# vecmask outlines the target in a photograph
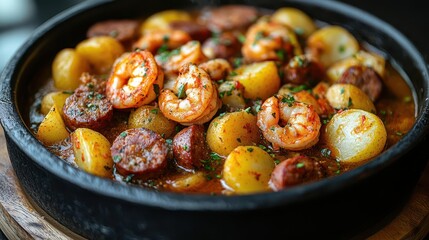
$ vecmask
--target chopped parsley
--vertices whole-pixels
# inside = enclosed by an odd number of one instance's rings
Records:
[[[294,97],[290,95],[291,96],[286,96],[282,97],[281,101],[284,103],[287,103],[289,107],[291,107],[295,101]]]
[[[185,86],[186,86],[185,84],[181,84],[179,87],[178,92],[178,97],[179,99],[183,99],[186,98],[186,93]]]
[[[114,163],[117,163],[121,161],[122,159],[123,158],[119,155],[115,155],[114,157],[113,155],[113,159]]]
[[[323,156],[327,158],[329,158],[331,154],[331,150],[327,148],[324,148],[322,149],[321,150],[322,157]]]
[[[239,34],[237,37],[241,44],[242,43],[243,44],[245,42],[246,38],[243,34]]]
[[[153,88],[156,95],[157,96],[159,96],[160,90],[160,88],[158,84],[153,84]]]
[[[352,100],[351,96],[350,98],[349,96],[348,103],[348,107],[351,107],[353,105]]]
[[[288,88],[292,93],[296,93],[301,91],[304,90],[308,89],[308,86],[304,84],[297,86],[292,86]]]
[[[296,168],[301,168],[305,166],[306,165],[302,162],[300,162],[296,164]]]
[[[260,31],[256,33],[255,38],[253,44],[254,46],[260,39],[264,38],[264,33],[261,31]]]
[[[279,49],[281,50],[278,50],[275,52],[277,57],[280,61],[284,61],[285,59],[285,53],[283,49]]]
[[[129,176],[128,174],[124,180],[126,183],[132,182],[131,181],[134,176],[134,174],[129,174]]]

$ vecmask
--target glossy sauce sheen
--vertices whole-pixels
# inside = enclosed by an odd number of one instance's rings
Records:
[[[384,123],[387,133],[387,141],[384,149],[388,149],[401,139],[411,128],[415,121],[415,107],[411,90],[404,79],[387,60],[383,84],[383,89],[379,98],[374,104],[377,110],[377,115]],[[161,191],[177,191],[191,193],[218,194],[232,194],[222,179],[222,169],[226,156],[212,155],[203,160],[198,172],[204,176],[205,181],[195,187],[176,189],[176,180],[195,173],[177,165],[170,152],[167,167],[160,176],[148,178],[139,178],[132,176],[123,176],[117,173],[115,167],[112,180],[126,182]],[[324,177],[336,176],[359,166],[371,159],[357,163],[341,163],[326,155],[326,144],[323,137],[326,124],[322,124],[320,131],[322,135],[318,143],[310,148],[298,151],[275,149],[261,136],[261,141],[255,144],[268,152],[275,160],[277,164],[289,158],[299,155],[305,155],[311,157],[325,169]],[[40,104],[44,95],[55,90],[49,72],[45,68],[36,78],[43,79],[43,83],[30,100],[29,117],[28,122],[32,131],[36,134],[38,126],[44,117],[40,112]],[[114,109],[113,118],[106,126],[97,131],[104,135],[112,145],[114,141],[123,131],[128,130],[127,123],[131,111]],[[74,161],[73,150],[70,140],[65,140],[52,146],[47,146],[50,151],[69,163],[77,167]],[[176,127],[176,133],[185,127],[179,124]],[[215,27],[229,27],[218,25],[223,23],[214,21]],[[221,109],[214,116],[221,114],[225,110]],[[190,28],[193,26],[184,26],[177,24],[182,28]],[[211,121],[204,124],[206,130]],[[193,12],[192,16],[197,16],[199,12]],[[172,152],[172,144],[169,144],[170,149]],[[240,20],[230,19],[235,22]],[[173,139],[173,135],[167,139]]]

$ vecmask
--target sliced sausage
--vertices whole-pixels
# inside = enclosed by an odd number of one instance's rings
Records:
[[[215,8],[208,11],[203,14],[207,24],[210,29],[215,32],[219,32],[233,30],[238,30],[243,29],[247,27],[251,24],[256,21],[259,15],[257,8],[251,6],[241,5],[227,5]]]
[[[228,59],[232,57],[239,56],[241,53],[241,45],[242,45],[233,32],[225,32],[215,36],[209,38],[203,43],[202,48],[204,54],[211,59],[216,58],[223,58]]]
[[[272,173],[270,181],[270,187],[275,191],[285,188],[298,185],[303,183],[317,180],[323,178],[324,172],[320,164],[314,160],[306,156],[301,155],[285,160],[276,166]]]
[[[63,115],[65,124],[72,130],[82,127],[98,130],[108,125],[113,116],[113,106],[104,93],[105,85],[105,81],[100,80],[88,74],[83,74],[81,78],[83,84],[77,88],[71,96],[67,98],[63,107]]]
[[[116,168],[119,174],[126,176],[132,174],[137,177],[151,177],[162,173],[167,166],[167,159],[168,149],[166,141],[157,133],[151,130],[144,128],[136,128],[134,129],[128,129],[117,136],[111,147],[111,154],[113,159],[116,164]]]
[[[87,34],[87,38],[98,36],[110,36],[115,38],[121,42],[126,42],[131,40],[135,38],[137,34],[138,26],[138,22],[135,20],[122,19],[124,20],[108,20],[99,22],[93,25],[88,29]]]
[[[202,164],[201,160],[208,158],[209,154],[209,149],[206,143],[204,133],[205,133],[205,129],[203,125],[193,125],[183,129],[178,133],[177,133],[173,139],[173,153],[177,164],[181,167],[191,170],[200,167]]]
[[[169,24],[172,29],[179,30],[181,30],[187,33],[191,36],[191,38],[198,41],[203,42],[208,38],[210,37],[211,33],[209,29],[205,26],[195,22],[189,21],[173,21]]]
[[[304,56],[296,56],[291,59],[284,69],[284,78],[286,83],[301,84],[306,84],[310,86],[316,85],[324,76],[324,71],[323,66],[319,63],[308,58]]]
[[[382,80],[379,74],[374,70],[370,67],[356,66],[352,66],[347,69],[342,75],[339,80],[340,83],[349,83],[354,85],[358,87],[367,94],[369,98],[373,101],[377,100],[381,93],[382,89]]]

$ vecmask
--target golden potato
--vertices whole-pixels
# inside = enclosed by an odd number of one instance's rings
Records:
[[[375,71],[382,77],[384,76],[385,68],[385,60],[382,56],[375,53],[361,50],[352,56],[337,62],[327,69],[326,73],[331,84],[337,82],[342,75],[349,67],[356,66],[360,66],[371,67]]]
[[[366,111],[358,109],[349,109],[336,114],[332,118],[327,125],[325,131],[325,135],[326,141],[334,157],[340,161],[349,162],[358,162],[370,159],[376,156],[383,151],[386,142],[387,136],[386,130],[383,123],[379,117]]]
[[[240,109],[244,109],[246,105],[246,103],[244,97],[244,92],[242,87],[238,87],[236,86],[240,86],[237,81],[225,81],[219,85],[218,90],[221,99],[224,105],[228,106],[231,109],[237,110]]]
[[[296,8],[288,7],[284,7],[276,10],[271,17],[272,21],[284,24],[290,26],[296,33],[304,38],[306,38],[316,30],[316,26],[313,20],[307,14],[300,10]]]
[[[88,60],[94,71],[98,74],[103,74],[108,73],[116,59],[124,53],[124,48],[120,42],[114,38],[109,36],[99,36],[86,39],[80,42],[76,47],[76,51],[86,59]]]
[[[195,173],[188,173],[171,180],[172,181],[168,181],[168,188],[175,191],[190,191],[195,190],[202,186],[207,180],[203,172],[199,172]]]
[[[55,57],[51,67],[52,75],[54,81],[54,85],[57,89],[64,90],[73,90],[78,87],[81,83],[79,79],[82,73],[90,71],[90,66],[87,60],[74,49],[70,48],[66,48],[57,53]]]
[[[163,136],[167,138],[171,136],[175,133],[175,128],[177,124],[175,121],[170,120],[163,115],[159,108],[149,105],[144,105],[132,111],[129,116],[128,123],[128,128],[139,128],[143,127],[154,131]]]
[[[276,65],[274,61],[263,61],[265,62],[260,62],[242,66],[236,69],[233,73],[237,74],[231,77],[231,80],[239,81],[244,87],[244,98],[255,99],[259,98],[264,100],[276,93],[279,89],[281,84],[281,80],[278,74],[278,70]]]
[[[89,173],[99,176],[104,177],[108,177],[112,176],[113,172],[113,162],[110,149],[111,145],[107,138],[101,134],[93,130],[85,128],[77,128],[71,135],[72,144],[75,158],[75,162],[78,166],[80,168]]]
[[[212,120],[208,128],[206,138],[210,149],[220,155],[227,156],[236,146],[251,145],[257,143],[260,139],[258,127],[256,126],[257,117],[246,111],[242,110],[243,111],[227,113]]]
[[[179,10],[165,10],[156,13],[148,17],[143,23],[140,30],[141,34],[143,34],[147,31],[153,30],[168,29],[170,28],[169,24],[174,21],[189,21],[192,19],[188,12]]]
[[[230,153],[225,161],[222,174],[222,177],[226,184],[237,193],[246,194],[269,191],[269,187],[268,183],[272,172],[275,166],[274,160],[272,158],[267,152],[256,146],[239,146]]]
[[[66,100],[71,94],[72,93],[60,91],[54,91],[56,92],[51,92],[47,94],[42,98],[41,105],[41,113],[45,115],[48,113],[54,104],[58,107],[58,111],[62,114],[62,109],[64,104]]]
[[[318,30],[311,34],[307,40],[307,46],[311,55],[315,57],[326,67],[328,67],[334,63],[340,60],[345,58],[350,57],[354,54],[359,51],[359,44],[355,37],[347,30],[339,26],[331,25],[322,28]]]
[[[65,139],[70,135],[64,123],[60,112],[58,107],[54,104],[39,126],[36,136],[36,138],[40,141],[45,145],[52,145],[61,141]]]
[[[326,97],[329,103],[333,108],[340,109],[361,109],[369,112],[376,113],[376,109],[373,103],[369,97],[359,88],[352,84],[341,84],[337,83],[330,86],[326,93]]]

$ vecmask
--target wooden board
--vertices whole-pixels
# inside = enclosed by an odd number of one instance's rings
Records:
[[[0,228],[10,240],[21,239],[62,239],[66,240],[73,239],[85,239],[62,226],[50,217],[35,205],[31,203],[29,198],[26,197],[21,188],[12,167],[7,152],[3,130],[0,126]],[[417,240],[423,240],[429,231],[429,165],[428,165],[409,202],[398,216],[387,226],[369,238],[371,240],[387,239],[392,240],[406,240],[410,239]]]

